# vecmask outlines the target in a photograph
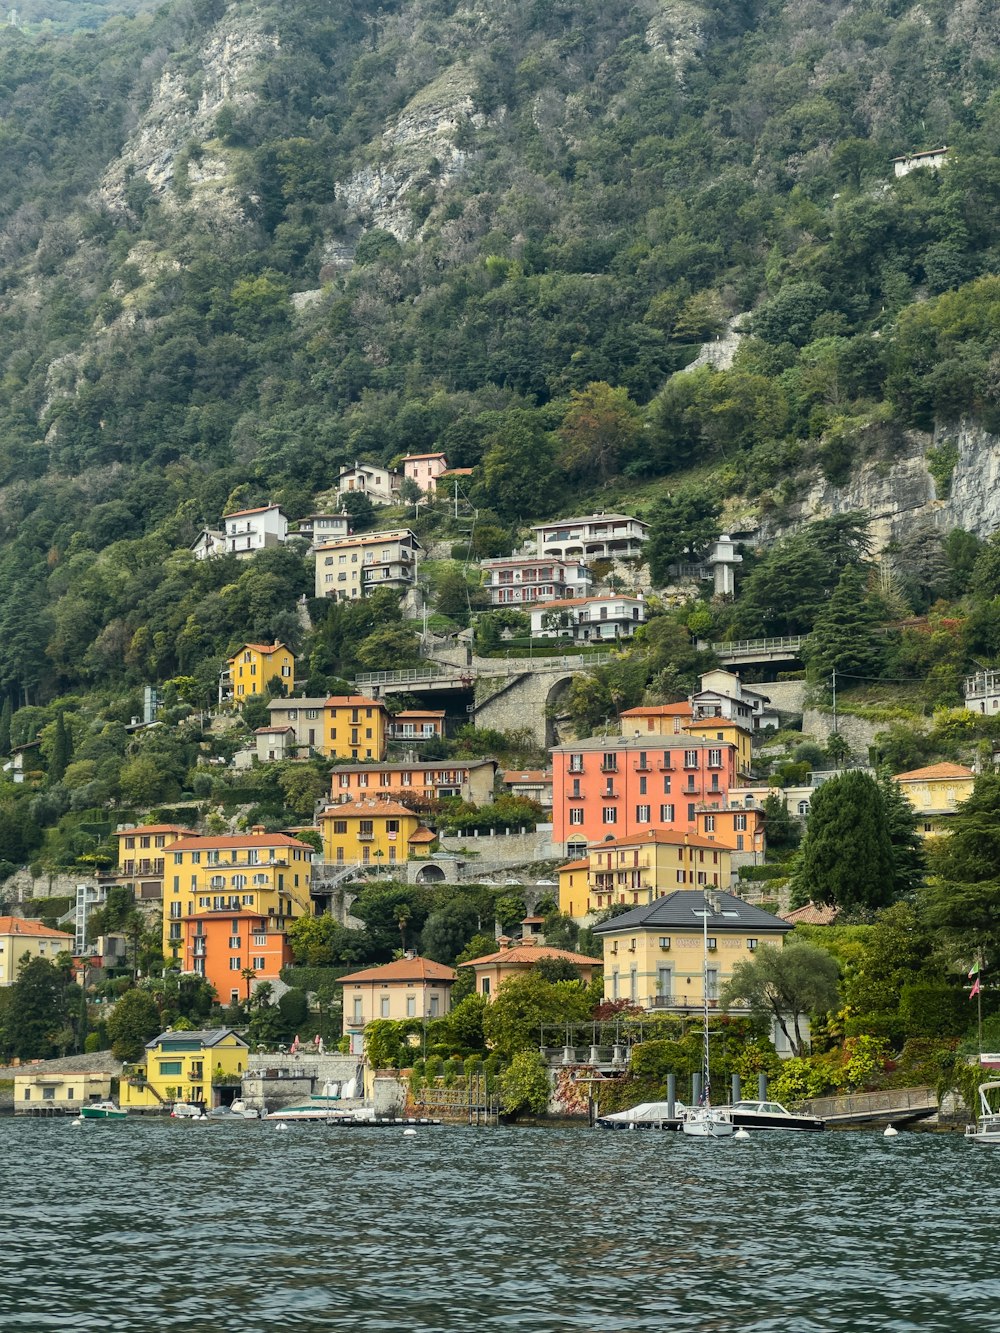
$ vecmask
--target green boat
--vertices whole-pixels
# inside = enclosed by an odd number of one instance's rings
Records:
[[[127,1110],[120,1107],[112,1101],[108,1100],[92,1102],[80,1108],[80,1115],[84,1120],[115,1120],[127,1118]]]

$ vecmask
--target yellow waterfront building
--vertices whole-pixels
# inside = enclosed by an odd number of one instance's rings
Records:
[[[225,1086],[232,1090],[240,1083],[247,1064],[248,1043],[233,1030],[224,1028],[186,1031],[169,1029],[146,1044],[144,1064],[128,1067],[120,1083],[120,1106],[167,1108],[175,1102],[200,1104],[209,1107],[220,1104],[220,1087]]]
[[[48,926],[36,919],[0,916],[0,986],[11,986],[17,981],[19,965],[26,957],[29,962],[39,958],[51,962],[61,953],[71,953],[74,946],[74,935]]]
[[[292,694],[295,682],[295,656],[282,642],[269,645],[247,643],[228,662],[228,696],[239,701],[254,695],[264,695],[272,678],[279,680],[285,695]],[[224,690],[227,683],[224,676],[223,681]]]
[[[762,944],[781,946],[792,925],[726,892],[680,889],[592,928],[602,942],[604,954],[605,1000],[628,1000],[644,1010],[687,1012],[703,1008],[706,977],[709,1007],[716,1008],[721,989],[731,977],[736,962],[753,958],[755,950]],[[706,965],[704,912],[708,904]]]
[[[166,961],[183,961],[184,919],[202,914],[247,910],[268,919],[270,929],[281,931],[295,919],[313,912],[310,894],[311,866],[315,848],[283,833],[266,833],[258,825],[248,835],[181,838],[166,849],[166,870],[164,883],[163,950]]]

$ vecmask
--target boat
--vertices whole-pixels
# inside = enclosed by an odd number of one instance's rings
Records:
[[[81,1107],[80,1116],[86,1120],[117,1120],[127,1118],[127,1108],[122,1108],[110,1099],[103,1099],[91,1102]]]
[[[597,1117],[594,1124],[602,1129],[619,1130],[644,1129],[678,1129],[687,1109],[681,1102],[675,1101],[672,1106],[668,1101],[644,1102],[626,1110]]]
[[[717,1139],[730,1138],[735,1134],[736,1124],[725,1118],[722,1109],[711,1107],[708,974],[708,933],[707,928],[710,905],[706,889],[702,911],[703,921],[703,1022],[702,1085],[698,1107],[688,1111],[681,1124],[682,1133],[690,1137]]]
[[[791,1113],[778,1102],[742,1100],[735,1103],[719,1108],[720,1114],[731,1121],[735,1128],[762,1130],[811,1131],[825,1130],[825,1122],[817,1116]]]
[[[969,1142],[986,1146],[1000,1144],[1000,1081],[990,1081],[979,1085],[980,1110],[975,1124],[966,1127],[965,1138]]]

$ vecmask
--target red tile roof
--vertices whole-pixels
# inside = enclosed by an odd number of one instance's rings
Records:
[[[817,904],[811,901],[801,907],[785,913],[781,913],[781,919],[791,924],[804,924],[827,925],[832,924],[836,918],[839,910],[836,906]]]
[[[543,958],[554,958],[563,960],[577,966],[587,965],[598,968],[602,968],[602,960],[547,945],[529,942],[510,946],[494,953],[474,959],[459,965],[465,967],[473,967],[504,963],[519,967],[530,967]]]
[[[223,522],[231,518],[251,515],[268,512],[272,510],[279,510],[280,506],[273,504],[267,505],[240,511],[234,511],[223,516]]]
[[[278,847],[301,848],[311,852],[316,851],[310,845],[280,833],[262,833],[236,836],[197,836],[180,839],[169,847],[170,852],[180,852],[188,850],[204,851]]]
[[[413,455],[409,454],[404,457],[404,463],[408,461],[414,461],[439,458],[446,458],[445,452],[432,452]]]
[[[327,806],[320,814],[319,819],[353,817],[377,817],[393,815],[413,816],[415,812],[397,801],[373,797],[368,800],[339,802]]]
[[[382,701],[361,695],[349,695],[345,696],[328,696],[325,701],[325,707],[376,707],[384,710],[385,706]],[[285,701],[289,706],[294,706],[296,700],[289,699]]]
[[[270,645],[264,644],[246,643],[232,658],[228,659],[231,662],[236,660],[240,652],[247,650],[251,650],[265,655],[269,655],[279,650],[283,649],[290,652],[283,643],[279,642]]]
[[[454,969],[423,957],[416,957],[408,959],[399,959],[383,965],[367,968],[339,979],[340,984],[358,982],[415,981],[452,983],[458,978]]]
[[[623,718],[638,717],[691,717],[693,710],[689,702],[684,701],[678,703],[650,706],[638,706],[624,711],[619,715]]]
[[[616,839],[592,842],[590,846],[590,851],[598,851],[610,848],[627,847],[638,847],[650,844],[718,850],[728,850],[720,847],[719,843],[703,837],[697,834],[678,832],[667,830],[650,830],[650,831]]]
[[[975,777],[973,770],[958,764],[947,762],[942,762],[937,764],[895,775],[895,782],[952,779],[966,779]]]
[[[582,859],[563,864],[558,867],[558,873],[565,871],[589,870],[589,859]]]
[[[15,935],[28,937],[73,940],[73,936],[69,933],[52,928],[35,919],[29,919],[10,916],[0,916],[0,936],[6,936]]]

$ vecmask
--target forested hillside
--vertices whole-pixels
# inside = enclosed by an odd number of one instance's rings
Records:
[[[0,688],[18,705],[89,687],[113,691],[192,672],[213,680],[221,656],[244,636],[302,636],[290,609],[310,583],[301,559],[281,551],[244,567],[191,560],[186,545],[228,507],[274,499],[294,518],[311,511],[345,462],[441,447],[454,467],[474,467],[471,493],[488,546],[509,551],[519,523],[569,508],[625,506],[654,518],[653,575],[697,547],[734,503],[776,526],[809,477],[845,478],[863,458],[890,463],[908,435],[970,418],[988,431],[999,428],[997,377],[1000,21],[986,0],[644,3],[288,3],[177,2],[66,37],[7,28],[0,33],[0,340]],[[749,600],[701,627],[743,633],[809,629],[844,569],[835,549],[798,611]],[[977,545],[934,538],[917,587],[895,589],[897,614],[966,592]],[[732,366],[671,376],[738,316],[743,333]],[[893,177],[893,155],[947,143],[946,167]],[[951,454],[933,454],[945,490]],[[996,651],[989,630],[972,650]]]

